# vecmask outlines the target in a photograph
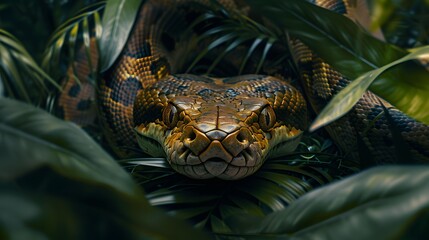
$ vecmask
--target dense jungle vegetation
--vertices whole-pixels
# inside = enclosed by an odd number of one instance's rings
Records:
[[[163,159],[146,157],[131,159],[115,159],[106,146],[97,123],[85,131],[76,125],[61,119],[55,109],[64,74],[80,50],[91,51],[90,39],[95,39],[101,52],[98,68],[94,68],[94,82],[111,66],[121,52],[140,5],[146,0],[33,0],[0,0],[0,239],[213,239],[420,239],[427,235],[429,227],[429,166],[410,164],[366,168],[358,163],[349,161],[322,130],[306,133],[296,152],[282,158],[268,160],[256,174],[238,181],[192,180],[174,172]],[[410,116],[429,125],[429,73],[420,62],[429,59],[429,2],[422,0],[368,0],[371,17],[370,29],[380,29],[385,37],[380,41],[343,16],[299,0],[245,0],[259,15],[254,19],[234,14],[215,4],[195,21],[214,21],[215,36],[209,30],[201,33],[201,38],[209,41],[208,47],[196,59],[203,58],[214,49],[221,56],[202,68],[211,72],[228,52],[239,46],[245,47],[247,56],[259,59],[256,71],[262,71],[272,60],[275,45],[287,49],[274,60],[290,63],[290,74],[297,74],[287,48],[289,37],[298,38],[342,73],[354,81],[354,85],[339,94],[313,123],[313,128],[324,126],[344,115],[368,88]],[[405,149],[397,152],[403,160],[409,157]],[[191,68],[200,64],[196,61],[189,64]],[[406,101],[407,96],[413,96],[413,101]],[[397,148],[402,149],[400,139]]]

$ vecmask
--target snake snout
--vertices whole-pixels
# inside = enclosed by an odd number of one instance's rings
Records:
[[[241,128],[241,129],[230,134],[222,141],[222,143],[225,147],[234,157],[238,156],[241,152],[250,146],[250,144],[254,142],[254,140],[253,136],[250,131],[246,128]]]
[[[193,154],[198,156],[203,150],[207,148],[211,141],[210,140],[205,134],[191,126],[187,126],[184,130],[183,135],[182,133],[181,141],[183,142],[184,146],[188,148]]]
[[[261,151],[258,147],[259,145],[255,144],[255,140],[249,129],[242,127],[237,127],[232,133],[228,133],[222,130],[216,129],[210,129],[205,133],[193,126],[187,126],[184,130],[181,138],[182,146],[187,149],[183,151],[187,153],[183,155],[182,163],[193,168],[192,174],[184,174],[196,178],[209,178],[216,177],[224,179],[236,179],[244,177],[254,172],[254,168],[261,159]]]

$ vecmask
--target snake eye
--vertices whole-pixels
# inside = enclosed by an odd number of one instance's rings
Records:
[[[275,113],[271,106],[268,105],[262,110],[259,116],[259,124],[260,126],[263,131],[267,131],[271,129],[274,125],[276,121],[276,118]]]
[[[173,105],[172,104],[168,104],[164,109],[162,115],[163,121],[168,128],[170,129],[176,126],[176,125],[178,121],[178,112],[177,108]]]

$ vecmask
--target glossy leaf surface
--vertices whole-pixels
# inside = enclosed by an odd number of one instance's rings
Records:
[[[169,217],[149,205],[139,187],[125,171],[85,133],[76,125],[58,119],[43,111],[22,103],[3,98],[0,101],[0,190],[0,208],[5,215],[0,216],[0,236],[6,235],[15,237],[30,236],[41,239],[48,237],[52,239],[97,239],[112,238],[139,239],[143,238],[164,239],[187,239],[191,237],[204,240],[206,237],[180,221]]]
[[[134,24],[137,14],[139,11],[139,6],[146,0],[108,0],[106,6],[102,21],[103,30],[100,43],[101,55],[101,65],[100,69],[102,73],[109,68],[114,62],[121,52],[128,38],[130,32]]]
[[[227,221],[233,224],[243,235],[257,239],[267,237],[305,239],[422,239],[426,236],[428,224],[429,194],[429,166],[386,166],[372,169],[336,183],[318,189],[302,197],[285,209],[271,214],[264,218],[247,218],[243,216],[232,217]]]
[[[272,20],[274,24],[287,30],[291,36],[298,38],[337,70],[350,79],[356,78],[361,75],[389,64],[405,56],[408,52],[371,36],[350,20],[344,16],[319,7],[304,1],[292,0],[287,2],[271,0],[264,1],[248,0],[251,5],[260,13]],[[425,123],[429,123],[429,102],[426,98],[429,94],[429,73],[417,63],[411,62],[397,66],[376,79],[369,89],[389,102],[405,113]],[[356,101],[358,97],[357,93],[352,101]],[[366,88],[365,84],[360,88]]]

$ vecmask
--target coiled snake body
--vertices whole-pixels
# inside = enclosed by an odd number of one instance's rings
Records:
[[[177,34],[177,18],[186,19],[190,4],[196,1],[148,0],[143,4],[133,30],[120,57],[99,83],[98,97],[100,118],[109,140],[118,155],[123,156],[128,154],[128,150],[138,144],[143,151],[155,157],[166,157],[172,167],[179,172],[193,178],[239,179],[254,173],[268,157],[280,156],[294,150],[300,141],[300,137],[307,126],[307,104],[302,94],[295,88],[281,79],[262,75],[248,75],[226,78],[215,78],[185,74],[173,74],[182,63],[176,42],[182,41],[183,35]],[[376,159],[381,162],[396,161],[386,121],[383,117],[370,126],[370,121],[383,111],[378,97],[368,92],[351,113],[329,126],[328,131],[349,158],[357,160],[356,141],[358,135],[363,138]],[[305,66],[302,72],[303,87],[311,105],[317,113],[348,81],[297,40],[293,44],[299,65]],[[421,159],[429,159],[429,131],[427,127],[415,121],[393,108],[391,112],[395,121],[400,123],[404,137],[413,148],[413,153]],[[65,92],[59,102],[64,111],[65,118],[72,119],[77,106],[82,111],[92,111],[86,103],[91,100],[90,85],[84,82],[79,87],[72,81],[65,81]],[[315,1],[321,6],[335,9],[340,3],[345,12],[348,5],[341,1]],[[228,8],[240,8],[241,1],[219,1]],[[88,72],[83,61],[76,66],[82,70],[77,76],[83,80]],[[204,0],[197,3],[207,4]]]

